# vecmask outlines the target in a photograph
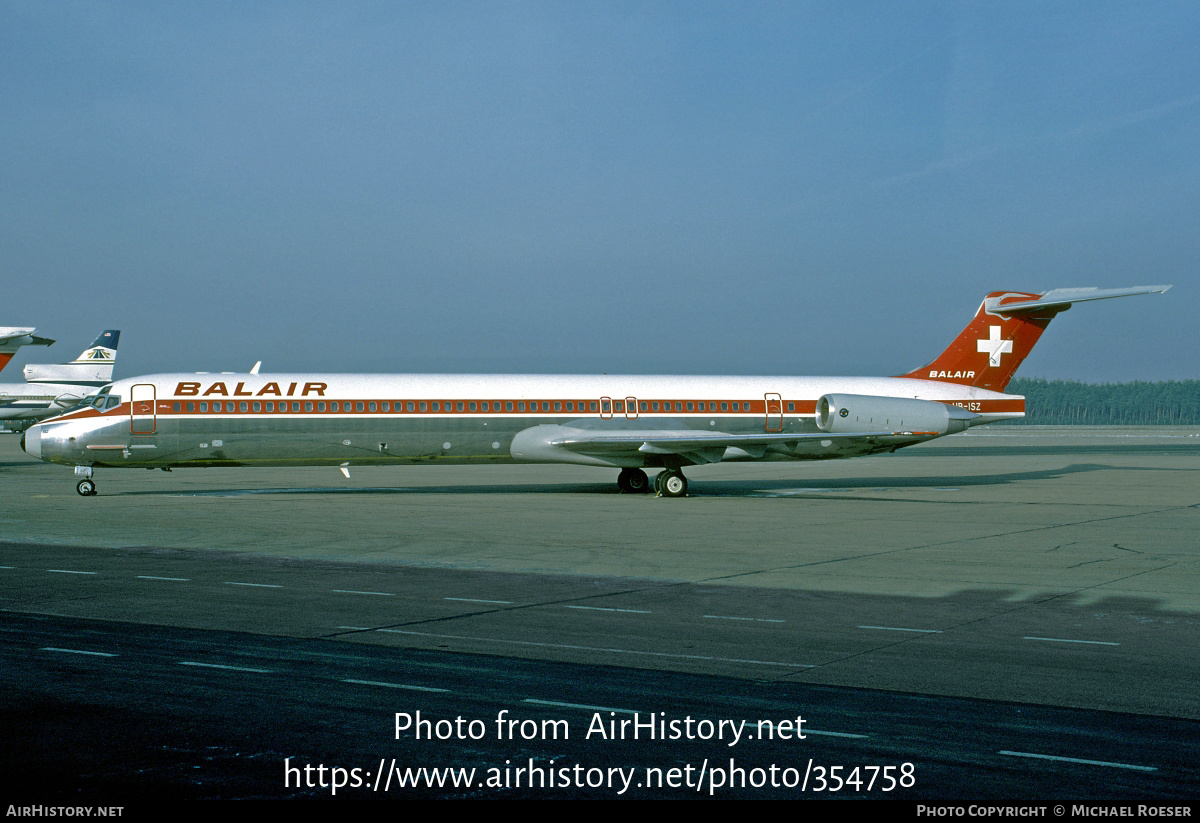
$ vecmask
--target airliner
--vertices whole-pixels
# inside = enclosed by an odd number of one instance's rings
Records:
[[[120,330],[105,330],[71,362],[62,364],[27,364],[23,370],[26,383],[0,384],[0,425],[13,430],[21,430],[38,421],[55,415],[74,407],[110,383],[120,335]]]
[[[0,327],[0,371],[4,368],[20,348],[27,345],[40,345],[47,346],[53,344],[53,339],[35,336],[36,328],[30,327]]]
[[[1024,398],[1002,392],[1051,319],[1075,303],[1167,291],[1170,285],[1114,289],[1076,288],[1037,293],[994,292],[987,295],[969,324],[929,366],[895,377],[648,376],[278,374],[239,373],[163,374],[119,380],[103,388],[93,401],[28,428],[21,445],[34,458],[75,466],[79,495],[96,495],[95,468],[161,468],[221,466],[338,466],[346,475],[350,466],[377,464],[565,463],[618,469],[617,486],[626,493],[654,490],[663,497],[684,497],[689,491],[683,468],[727,461],[834,459],[889,452],[990,422],[1024,417]],[[659,469],[652,484],[645,469]]]

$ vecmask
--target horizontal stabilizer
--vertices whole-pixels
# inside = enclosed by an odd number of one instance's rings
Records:
[[[1069,307],[1072,303],[1146,294],[1165,293],[1172,285],[1156,285],[1109,289],[1103,289],[1092,287],[1051,290],[1033,299],[1023,295],[1016,295],[1009,297],[988,298],[987,309],[991,314],[1011,314],[1028,312],[1038,309],[1053,307],[1060,311]]]

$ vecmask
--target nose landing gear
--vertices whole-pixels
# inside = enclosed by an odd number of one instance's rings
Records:
[[[97,494],[96,483],[92,480],[93,470],[92,466],[75,466],[75,474],[81,477],[76,487],[78,494],[82,496],[93,496]]]

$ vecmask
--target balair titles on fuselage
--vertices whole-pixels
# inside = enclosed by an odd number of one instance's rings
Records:
[[[191,381],[179,381],[175,387],[174,396],[179,397],[211,396],[254,397],[271,396],[280,397],[307,396],[324,397],[328,386],[323,382],[305,382],[297,396],[298,381],[289,383],[285,393],[278,382],[268,382],[256,392],[245,390],[245,382],[238,382],[233,391],[229,391],[224,381],[211,382],[204,391],[200,391],[202,383]]]

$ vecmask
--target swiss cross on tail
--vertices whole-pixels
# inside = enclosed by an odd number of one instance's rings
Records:
[[[1022,361],[1029,353],[1053,317],[1078,302],[1144,294],[1166,292],[1170,285],[1106,289],[1090,288],[1058,289],[1043,293],[993,292],[985,298],[973,319],[940,356],[926,367],[900,376],[961,384],[1002,392]]]

